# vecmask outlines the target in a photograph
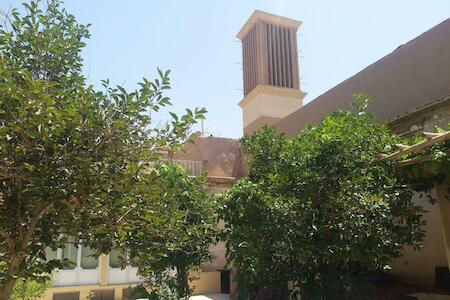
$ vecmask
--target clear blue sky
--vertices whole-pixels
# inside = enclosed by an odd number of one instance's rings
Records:
[[[205,126],[207,132],[221,137],[240,137],[242,133],[242,113],[237,104],[242,98],[241,46],[235,35],[253,11],[257,9],[304,21],[298,33],[301,83],[303,91],[309,93],[304,102],[309,102],[335,85],[437,24],[450,17],[450,0],[385,0],[369,1],[353,0],[349,1],[301,0],[194,0],[190,1],[174,0],[66,0],[65,6],[83,23],[92,23],[91,31],[92,35],[83,54],[85,61],[85,71],[89,81],[97,86],[101,79],[109,78],[112,83],[123,85],[128,88],[134,88],[137,81],[144,77],[154,78],[156,67],[172,70],[172,88],[170,95],[175,105],[172,111],[181,112],[184,107],[204,106],[209,110]],[[6,9],[11,5],[15,6],[24,1],[12,0],[1,0],[0,8]]]

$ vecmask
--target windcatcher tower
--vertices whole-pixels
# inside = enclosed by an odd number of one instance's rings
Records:
[[[243,120],[244,134],[250,133],[265,124],[273,124],[301,107],[305,93],[300,90],[297,43],[296,32],[302,22],[259,11],[255,11],[236,36],[242,41],[244,98],[239,104],[243,110]]]

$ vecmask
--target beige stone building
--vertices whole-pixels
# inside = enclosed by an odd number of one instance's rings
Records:
[[[302,101],[306,94],[301,90],[297,46],[297,31],[301,22],[255,10],[237,36],[242,42],[244,97],[239,103],[243,112],[243,133],[250,133],[265,124],[273,125],[288,137],[294,137],[307,123],[318,123],[326,115],[339,108],[348,108],[354,93],[362,93],[373,96],[375,100],[369,108],[379,120],[387,122],[395,132],[401,135],[408,135],[423,131],[434,131],[435,126],[446,128],[450,120],[450,18],[395,50],[305,105]],[[450,276],[448,272],[450,265],[450,204],[445,202],[449,182],[434,188],[433,193],[439,200],[437,205],[432,205],[417,196],[415,200],[426,208],[426,237],[422,251],[405,249],[403,257],[392,263],[392,274],[399,282],[432,287],[446,281],[450,289]],[[78,263],[76,270],[61,270],[55,281],[55,286],[46,294],[46,299],[83,299],[94,290],[95,299],[126,299],[128,288],[139,281],[136,270],[130,267],[124,270],[117,269],[114,260],[114,254],[101,256],[97,262],[86,262],[86,253],[79,247],[74,254]],[[211,190],[218,193],[229,187],[239,178],[246,175],[246,165],[237,140],[217,137],[195,136],[195,143],[186,145],[183,150],[173,156],[173,161],[183,166],[193,175],[207,171]],[[219,243],[211,248],[216,257],[212,263],[203,266],[197,280],[192,283],[195,287],[195,294],[229,292],[230,279],[224,256],[224,245]],[[83,266],[94,267],[87,270]]]

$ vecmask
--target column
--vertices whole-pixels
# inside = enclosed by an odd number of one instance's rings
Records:
[[[450,179],[441,184],[436,184],[436,190],[437,198],[442,219],[443,223],[443,228],[444,240],[446,249],[447,264],[450,270],[450,195],[449,191],[450,187]]]
[[[104,254],[101,254],[99,257],[99,284],[100,286],[104,286],[108,285],[108,256]]]

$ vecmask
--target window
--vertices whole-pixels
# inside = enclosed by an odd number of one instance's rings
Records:
[[[122,258],[124,258],[125,254],[123,251],[114,249],[114,250],[111,251],[109,255],[109,264],[111,268],[121,268]]]
[[[122,291],[122,300],[132,300],[132,290],[134,289],[130,288],[124,288]]]
[[[73,269],[77,266],[78,246],[74,244],[74,239],[69,239],[69,241],[61,250],[62,253],[61,258],[64,262],[64,260],[68,260],[72,263],[70,265],[66,266],[63,267],[64,270],[69,270]]]
[[[55,260],[58,259],[57,254],[57,250],[53,250],[49,247],[47,247],[44,252],[45,252],[46,260],[47,261]]]
[[[135,287],[131,287],[122,289],[122,300],[126,300],[143,299],[147,299],[148,291],[142,286],[137,286]]]
[[[53,300],[79,300],[80,298],[80,292],[70,292],[68,293],[57,293],[53,294]]]
[[[113,289],[111,290],[93,290],[91,293],[91,298],[89,299],[96,300],[114,300],[114,291]]]
[[[93,269],[97,268],[98,264],[98,257],[96,257],[96,253],[90,247],[86,246],[82,246],[81,249],[81,267],[84,269]]]

